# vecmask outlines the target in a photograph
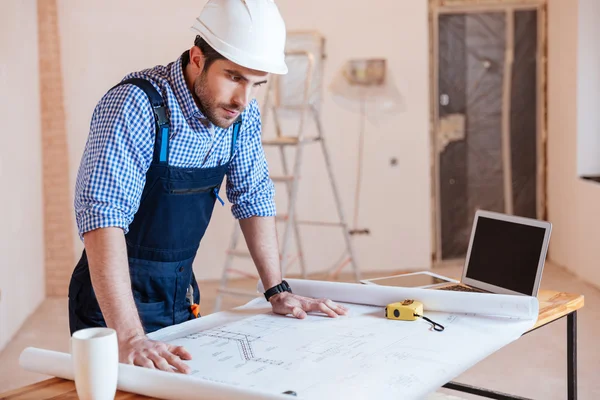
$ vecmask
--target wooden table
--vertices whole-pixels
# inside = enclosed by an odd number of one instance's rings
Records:
[[[539,316],[535,326],[528,333],[566,316],[567,320],[568,376],[568,399],[576,399],[577,372],[576,331],[577,326],[576,313],[584,304],[584,297],[580,295],[544,290],[540,290],[538,297],[540,303]],[[52,378],[38,383],[26,386],[4,394],[0,394],[0,400],[74,400],[78,399],[73,381],[56,378]],[[458,383],[451,382],[443,386],[447,388],[497,399],[524,399],[522,398]],[[115,400],[145,400],[153,398],[144,396],[118,391]]]
[[[538,295],[539,305],[539,315],[536,323],[526,334],[567,316],[567,400],[573,400],[577,399],[577,311],[584,306],[584,296],[574,294],[544,290],[540,290]],[[443,386],[450,389],[485,397],[504,400],[505,399],[528,400],[521,397],[455,382],[450,382]]]

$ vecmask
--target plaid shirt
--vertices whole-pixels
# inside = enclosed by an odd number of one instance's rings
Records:
[[[96,106],[92,117],[89,135],[80,165],[76,183],[74,205],[79,235],[82,240],[85,232],[104,227],[121,227],[126,234],[139,206],[140,197],[145,184],[146,173],[152,161],[155,136],[155,122],[148,99],[142,90],[132,85],[122,85],[106,93]],[[162,95],[168,109],[171,127],[169,155],[169,166],[189,168],[206,168],[221,165],[229,161],[232,127],[224,129],[212,125],[199,110],[185,82],[180,57],[175,62],[130,74],[124,78],[139,77],[150,80]],[[234,217],[240,219],[255,216],[275,216],[274,186],[269,177],[268,167],[261,143],[261,121],[257,102],[254,98],[242,114],[243,121],[227,173],[226,194],[232,205],[231,210]]]

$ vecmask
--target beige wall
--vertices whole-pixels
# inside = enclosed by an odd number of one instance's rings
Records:
[[[588,24],[597,24],[598,14],[595,19],[581,16],[592,10],[598,10],[595,0],[566,1],[562,0],[550,0],[548,20],[548,179],[548,214],[553,226],[549,257],[556,262],[563,265],[581,277],[594,284],[600,286],[600,265],[598,247],[600,235],[600,184],[580,180],[577,175],[577,138],[586,126],[580,123],[590,119],[590,112],[598,113],[598,110],[589,110],[590,93],[585,89],[588,83],[586,75],[578,75],[578,71],[586,70],[587,66],[578,64],[590,59],[597,59],[600,49],[597,44],[597,37],[580,37],[581,34],[587,35],[590,31]],[[578,27],[578,19],[587,25]],[[600,126],[596,126],[596,135],[600,135]],[[596,81],[600,72],[596,69],[595,76]],[[599,100],[597,91],[594,100]],[[596,42],[595,46],[586,45]],[[600,157],[600,153],[596,153],[596,157]]]
[[[579,0],[578,25],[578,58],[577,71],[578,75],[577,86],[578,93],[577,98],[577,171],[580,176],[600,175],[600,50],[598,40],[600,36],[600,1],[594,0]]]
[[[367,125],[361,218],[361,227],[368,227],[373,235],[356,239],[358,258],[365,270],[426,269],[430,263],[430,228],[428,124],[428,50],[426,1],[377,0],[352,10],[345,1],[305,1],[279,0],[278,4],[289,29],[317,29],[326,36],[329,49],[324,81],[327,87],[344,62],[350,57],[387,57],[394,80],[403,96],[407,112],[389,117],[378,126]],[[166,12],[163,1],[92,1],[82,2],[62,0],[59,5],[68,132],[70,148],[71,184],[73,188],[93,109],[104,92],[130,71],[170,62],[192,44],[194,35],[189,28],[205,2],[185,0]],[[344,210],[347,217],[352,215],[359,120],[358,115],[346,111],[331,101],[331,95],[326,92],[323,114],[323,121],[331,152],[334,169],[344,201]],[[335,218],[321,159],[316,147],[306,152],[305,177],[301,190],[299,211],[303,217]],[[211,225],[201,247],[195,267],[198,278],[216,278],[220,274],[233,225],[229,210],[217,205]],[[343,251],[340,232],[330,228],[307,228],[302,231],[309,270],[323,269],[336,261]],[[274,153],[267,153],[275,173],[278,165]],[[77,257],[83,247],[75,236]],[[392,156],[400,161],[396,167],[389,166]],[[253,266],[248,263],[239,265],[249,269]],[[279,188],[279,196],[284,196],[284,188]],[[378,21],[368,25],[364,21]]]
[[[0,115],[3,143],[0,149],[0,218],[2,225],[0,232],[0,350],[4,347],[21,325],[39,305],[45,296],[41,165],[40,122],[36,0],[5,0],[0,15]]]

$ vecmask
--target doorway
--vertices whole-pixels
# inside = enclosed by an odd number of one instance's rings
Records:
[[[430,0],[430,9],[432,84],[432,130],[431,143],[433,196],[432,200],[434,265],[461,262],[466,255],[475,211],[481,209],[534,218],[545,217],[545,31],[545,2],[488,1],[482,7],[481,2]]]

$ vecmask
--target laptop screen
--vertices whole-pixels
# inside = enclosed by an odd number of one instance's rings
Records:
[[[466,277],[528,295],[532,294],[546,229],[540,227],[532,226],[488,218],[480,216],[477,223],[467,270]]]

